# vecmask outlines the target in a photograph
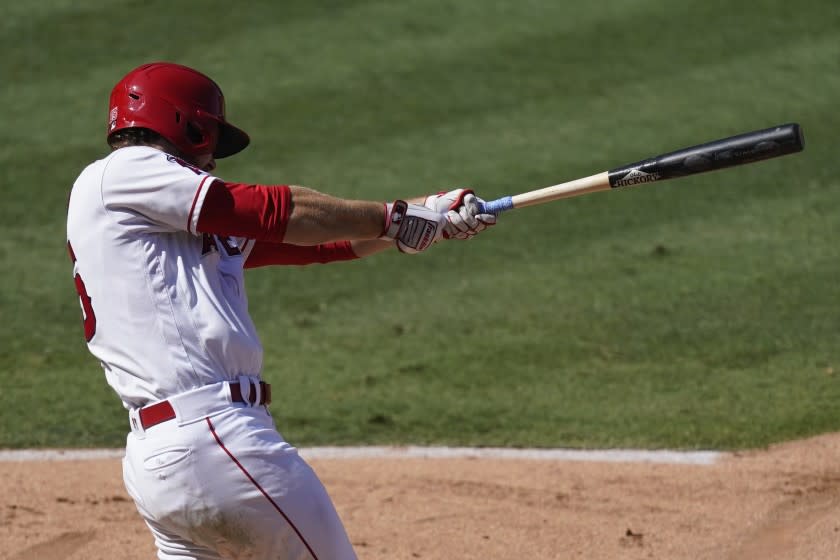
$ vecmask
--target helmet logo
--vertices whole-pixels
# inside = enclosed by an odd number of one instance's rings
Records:
[[[110,112],[109,117],[109,131],[113,130],[116,126],[116,122],[118,114],[118,107],[113,107]]]

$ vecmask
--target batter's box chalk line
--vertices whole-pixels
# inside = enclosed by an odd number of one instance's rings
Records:
[[[467,447],[428,447],[414,446],[394,447],[382,446],[336,447],[301,447],[298,452],[306,459],[385,459],[389,458],[404,459],[412,458],[423,459],[449,459],[458,458],[567,461],[649,463],[672,464],[710,465],[725,457],[727,453],[716,451],[640,450],[628,449],[583,450],[569,449]],[[16,449],[12,450],[0,450],[0,462],[83,460],[110,459],[123,458],[123,449]]]

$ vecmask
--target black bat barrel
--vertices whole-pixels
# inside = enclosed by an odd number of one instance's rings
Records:
[[[668,153],[610,170],[608,174],[611,188],[615,188],[686,176],[773,158],[801,151],[804,147],[804,139],[801,127],[796,122],[765,129],[741,134]]]

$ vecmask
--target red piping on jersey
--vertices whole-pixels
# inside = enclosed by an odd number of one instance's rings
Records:
[[[206,421],[213,436],[218,444],[250,481],[271,504],[274,508],[285,520],[298,536],[314,560],[318,560],[317,556],[299,530],[273,499],[268,494],[259,484],[247,470],[226,447],[215,430],[214,426],[209,416]]]
[[[283,241],[291,211],[291,189],[286,185],[270,186],[223,182],[217,179],[208,188],[198,219],[196,231],[223,236],[241,237],[278,243]]]
[[[202,189],[205,182],[210,176],[208,175],[203,178],[199,185],[197,189],[188,215],[187,222],[187,231],[192,232],[193,230],[191,226],[192,224],[192,219],[196,204],[198,200],[199,195]]]

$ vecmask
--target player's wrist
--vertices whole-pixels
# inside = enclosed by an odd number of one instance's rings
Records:
[[[404,217],[407,211],[408,203],[403,200],[395,200],[394,202],[388,203],[384,203],[384,222],[382,231],[378,239],[395,240],[399,232]]]
[[[425,250],[442,237],[444,228],[447,223],[446,215],[419,204],[410,204],[403,200],[398,199],[391,203],[385,203],[385,223],[380,239],[393,240],[400,251],[408,253],[417,253]]]

